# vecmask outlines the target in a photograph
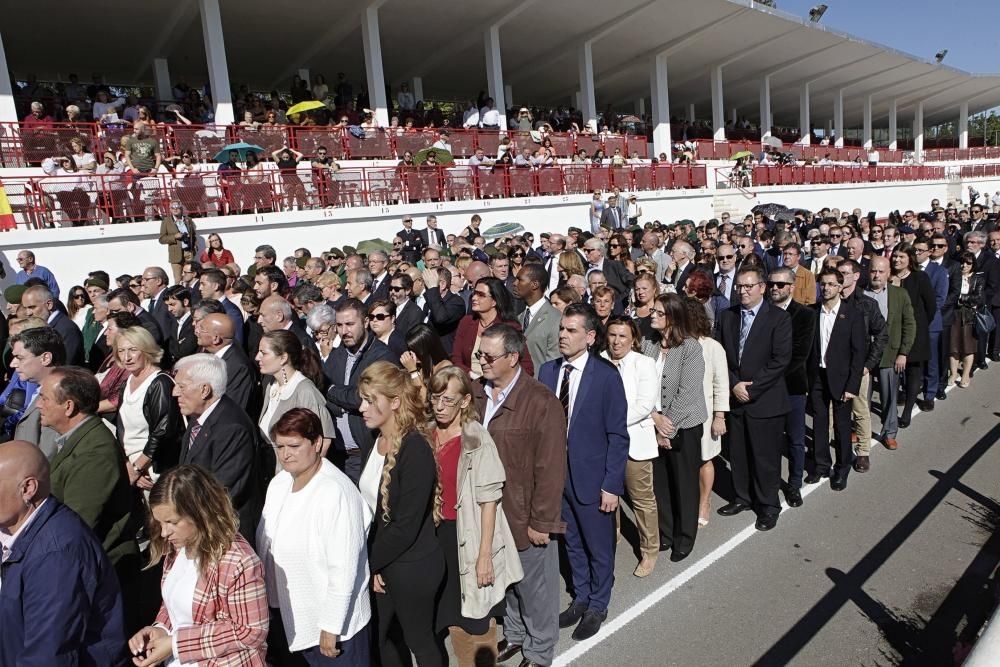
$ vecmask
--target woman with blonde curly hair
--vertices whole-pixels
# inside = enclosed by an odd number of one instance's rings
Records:
[[[153,487],[149,499],[150,568],[164,559],[161,585],[162,603],[154,625],[144,627],[128,641],[134,664],[144,667],[156,665],[220,664],[264,667],[269,620],[263,566],[250,545],[238,532],[238,519],[226,489],[208,472],[199,466],[186,464],[173,468],[162,475]]]
[[[360,495],[375,513],[369,539],[369,562],[378,620],[377,664],[388,666],[410,664],[409,655],[411,651],[421,667],[447,665],[446,654],[434,631],[435,604],[444,579],[445,562],[434,530],[441,518],[441,493],[434,454],[428,440],[419,390],[409,379],[406,371],[388,362],[379,361],[366,368],[359,379],[360,409],[367,427],[377,433],[377,438],[363,468],[359,482]]]

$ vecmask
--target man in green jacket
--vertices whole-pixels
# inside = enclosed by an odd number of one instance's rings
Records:
[[[883,257],[873,257],[870,264],[869,287],[864,293],[876,300],[886,322],[888,338],[879,366],[879,391],[881,404],[882,426],[880,439],[886,448],[894,451],[897,447],[898,417],[896,399],[898,388],[898,375],[906,366],[907,358],[916,336],[916,324],[910,298],[905,289],[890,284],[890,261]],[[857,451],[858,457],[869,456],[870,439],[862,438]],[[869,383],[869,405],[873,386]]]
[[[136,579],[140,570],[139,552],[136,536],[141,520],[136,490],[130,486],[125,466],[124,452],[110,431],[96,414],[100,398],[99,383],[91,372],[75,367],[56,367],[42,382],[37,399],[42,425],[49,427],[59,434],[55,441],[56,452],[51,462],[51,493],[80,516],[96,535],[117,572],[125,600],[126,620],[131,609],[129,592],[136,590]]]

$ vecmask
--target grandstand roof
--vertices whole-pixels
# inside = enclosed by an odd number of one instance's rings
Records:
[[[885,125],[891,100],[896,99],[900,121],[911,117],[918,101],[924,101],[925,126],[956,119],[960,103],[968,101],[970,114],[1000,106],[1000,74],[973,74],[829,29],[820,24],[743,0],[621,0],[611,3],[558,0],[495,0],[486,3],[450,0],[415,3],[405,0],[384,0],[379,11],[384,70],[394,89],[399,82],[420,75],[428,99],[465,99],[486,87],[483,29],[499,21],[505,81],[517,103],[569,103],[578,87],[578,47],[591,40],[598,108],[627,104],[649,94],[650,59],[659,52],[668,51],[671,106],[675,116],[693,102],[699,118],[711,118],[709,71],[722,64],[726,112],[735,107],[741,115],[757,118],[760,79],[770,73],[772,109],[776,125],[798,125],[799,86],[810,81],[811,117],[817,126],[832,116],[834,93],[843,88],[845,126],[861,125],[863,98],[872,94],[874,125]],[[91,72],[101,72],[108,83],[151,82],[153,57],[168,57],[171,76],[198,86],[208,77],[197,0],[146,0],[142,2],[37,0],[5,7],[2,34],[9,65],[18,78],[34,72],[42,81],[76,73],[89,84]],[[334,0],[286,4],[254,0],[220,0],[231,82],[260,90],[283,88],[300,67],[324,74],[332,88],[336,71],[345,71],[357,90],[365,78],[360,23],[365,4],[356,0]]]

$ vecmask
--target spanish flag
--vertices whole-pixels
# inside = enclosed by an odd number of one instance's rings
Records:
[[[16,228],[15,218],[10,205],[5,191],[1,183],[0,185],[0,231],[8,231]]]

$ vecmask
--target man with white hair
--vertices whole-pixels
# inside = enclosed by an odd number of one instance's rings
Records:
[[[674,266],[671,281],[675,287],[677,293],[681,293],[688,277],[695,268],[693,260],[695,253],[694,249],[688,242],[678,239],[673,244],[671,248],[670,253]]]
[[[262,459],[265,452],[262,446],[258,427],[250,419],[242,407],[226,396],[227,374],[225,362],[214,354],[200,353],[183,358],[177,362],[173,394],[177,399],[180,410],[187,419],[188,426],[181,443],[180,464],[197,464],[210,471],[227,489],[239,518],[239,528],[242,535],[253,545],[257,522],[262,510],[265,485],[264,472],[274,470],[273,460],[269,465]]]
[[[291,305],[283,298],[273,294],[262,301],[258,320],[264,332],[286,330],[296,335],[304,347],[313,343],[299,320],[295,315]]]

